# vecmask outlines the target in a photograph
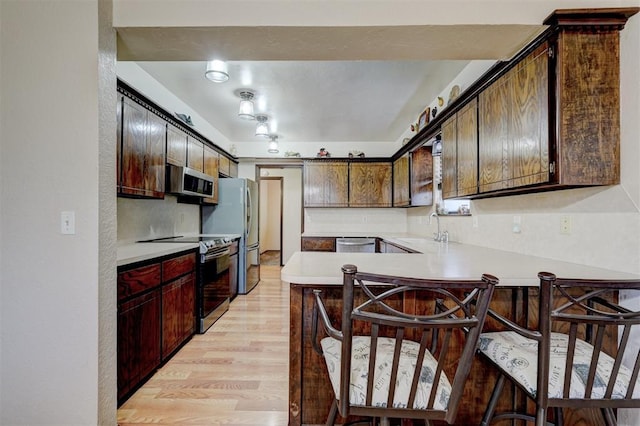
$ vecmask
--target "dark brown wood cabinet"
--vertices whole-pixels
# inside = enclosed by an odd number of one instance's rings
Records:
[[[549,182],[549,115],[548,70],[549,46],[544,43],[479,95],[478,99],[479,105],[478,147],[479,153],[479,192],[483,193],[503,189]]]
[[[118,289],[118,341],[117,360],[118,382],[118,401],[121,403],[155,371],[161,363],[165,361],[184,343],[195,333],[195,276],[196,254],[191,252],[167,256],[159,259],[122,267],[118,271],[117,285]]]
[[[219,155],[219,174],[220,174],[226,177],[231,177],[231,162],[229,158],[223,155]]]
[[[214,196],[210,198],[203,198],[203,203],[212,204],[218,204],[218,198],[219,160],[219,155],[217,151],[210,147],[204,144],[204,173],[214,178],[214,182],[213,186],[214,188]]]
[[[447,120],[443,123],[441,135],[442,139],[442,198],[448,198],[473,195],[477,193],[477,154],[478,150],[477,121],[477,102],[474,98]]]
[[[348,180],[349,176],[348,161],[321,160],[315,161],[311,160],[304,162],[303,172],[304,186],[304,207],[349,207],[349,187]]]
[[[393,162],[393,207],[408,207],[411,201],[410,196],[409,158],[408,152]]]
[[[173,125],[169,124],[167,127],[167,134],[166,163],[178,166],[187,166],[187,142],[188,136],[184,132]]]
[[[410,177],[411,193],[411,206],[428,206],[433,204],[433,159],[430,146],[422,146],[411,152],[411,173]]]
[[[119,189],[121,194],[126,195],[156,198],[164,197],[165,177],[165,162],[166,122],[161,118],[141,105],[126,97],[122,97],[121,114],[120,164],[121,169],[118,176],[120,180]]]
[[[162,295],[162,358],[165,359],[187,339],[195,332],[195,269],[196,261],[194,253],[184,255],[162,261],[163,280]]]
[[[336,252],[336,241],[335,237],[301,237],[301,251],[311,251],[332,252]]]
[[[388,162],[349,162],[349,207],[392,207],[392,163]]]
[[[187,167],[196,170],[200,172],[204,172],[204,143],[190,136],[189,136],[187,140]]]

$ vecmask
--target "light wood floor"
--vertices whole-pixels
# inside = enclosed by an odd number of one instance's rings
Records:
[[[289,286],[280,282],[280,266],[263,265],[261,269],[261,281],[256,288],[247,295],[237,296],[232,302],[229,310],[204,335],[196,335],[166,364],[118,410],[118,422],[120,426],[149,424],[168,425],[280,426],[287,425],[288,418]]]

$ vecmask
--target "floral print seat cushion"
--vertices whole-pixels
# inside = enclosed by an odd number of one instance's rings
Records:
[[[537,356],[538,342],[512,331],[481,333],[479,350],[525,388],[535,397],[537,391]],[[551,351],[549,365],[549,398],[562,398],[563,393],[565,368],[568,342],[568,335],[560,333],[551,333]],[[592,345],[578,338],[576,344],[570,388],[570,398],[583,398],[592,354],[594,349]],[[591,395],[591,399],[603,399],[614,363],[614,359],[605,353],[601,351]],[[632,374],[631,370],[622,365],[612,393],[611,399],[621,399],[625,397]],[[640,396],[640,383],[636,383],[633,394],[634,399]]]
[[[402,344],[393,404],[394,408],[408,408],[425,409],[430,395],[437,366],[437,362],[430,352],[426,350],[422,365],[418,387],[413,407],[406,407],[419,352],[419,344],[415,342],[404,340]],[[366,392],[368,380],[368,370],[371,339],[367,336],[354,336],[352,349],[351,370],[350,401],[351,405],[365,405]],[[377,345],[372,402],[372,406],[385,407],[388,396],[395,343],[395,339],[379,337]],[[340,399],[339,389],[340,379],[341,351],[341,341],[326,336],[321,342],[324,356],[333,389],[337,399]],[[439,380],[434,407],[441,410],[446,409],[451,391],[450,382],[443,372]]]

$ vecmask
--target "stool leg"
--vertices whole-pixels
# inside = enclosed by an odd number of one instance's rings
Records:
[[[495,385],[486,409],[482,419],[481,426],[488,426],[491,422],[498,400],[502,392],[503,386],[504,388],[505,378],[501,373]]]
[[[335,421],[337,414],[338,411],[337,400],[334,399],[334,400],[331,407],[329,415],[327,419],[326,426],[333,426],[335,425]]]

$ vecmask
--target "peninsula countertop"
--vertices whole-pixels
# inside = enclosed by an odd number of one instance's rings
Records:
[[[446,243],[437,242],[427,238],[419,238],[380,236],[386,240],[420,252],[416,253],[344,253],[322,252],[295,252],[281,271],[281,278],[284,282],[299,284],[342,284],[342,264],[354,264],[360,270],[372,273],[422,278],[443,279],[479,279],[484,272],[496,276],[504,286],[537,286],[539,282],[537,275],[540,271],[550,272],[565,278],[624,279],[640,279],[639,275],[563,261],[477,246],[452,242]]]

